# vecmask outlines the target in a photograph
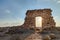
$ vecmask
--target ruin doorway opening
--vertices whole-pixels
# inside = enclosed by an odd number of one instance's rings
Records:
[[[35,17],[35,23],[36,27],[42,27],[42,17],[38,16],[40,17]]]

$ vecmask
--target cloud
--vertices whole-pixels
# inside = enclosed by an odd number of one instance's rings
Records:
[[[5,13],[11,13],[11,11],[9,10],[5,10]]]
[[[36,0],[39,1],[50,1],[48,0]]]
[[[56,0],[50,0],[53,1],[58,1]]]
[[[55,16],[54,19],[57,19],[58,17],[59,16]]]
[[[59,16],[56,16],[54,17],[56,24],[57,27],[60,26],[60,21]]]
[[[7,27],[7,26],[11,27],[12,26],[23,25],[24,21],[22,18],[16,18],[18,19],[9,20],[5,20],[0,22],[0,27]]]
[[[56,2],[59,3],[60,3],[60,0],[58,1]]]

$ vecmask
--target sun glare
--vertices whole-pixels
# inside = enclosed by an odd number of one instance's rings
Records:
[[[35,18],[36,24],[35,22],[36,26],[37,27],[42,27],[42,17],[37,17]]]

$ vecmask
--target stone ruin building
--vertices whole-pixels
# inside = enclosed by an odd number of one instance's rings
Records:
[[[46,28],[46,27],[55,27],[55,25],[56,24],[53,18],[52,13],[51,12],[53,11],[51,9],[38,9],[38,10],[37,9],[36,10],[29,10],[26,13],[25,21],[23,25],[24,27],[26,27],[26,28],[37,28],[37,26],[36,23],[39,25],[40,25],[40,28]],[[39,21],[40,20],[40,24],[38,24],[38,22],[36,22],[36,19]],[[40,17],[40,19],[39,18],[37,19],[37,17]],[[41,21],[40,19],[42,19]],[[39,27],[39,26],[38,27]]]

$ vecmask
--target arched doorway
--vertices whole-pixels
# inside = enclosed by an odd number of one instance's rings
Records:
[[[38,16],[40,17],[35,17],[35,23],[36,27],[42,27],[42,17]]]

